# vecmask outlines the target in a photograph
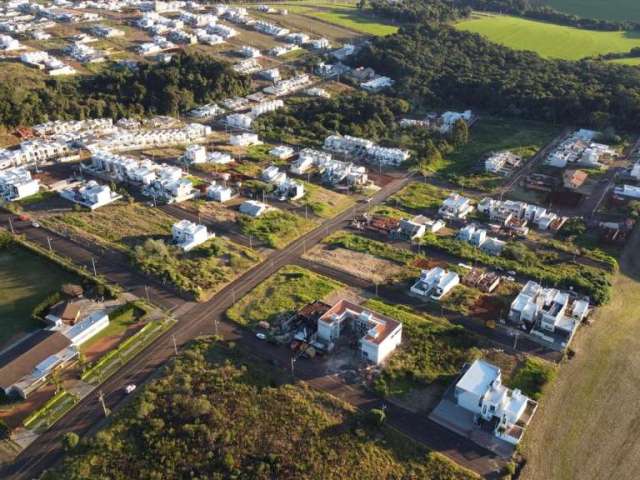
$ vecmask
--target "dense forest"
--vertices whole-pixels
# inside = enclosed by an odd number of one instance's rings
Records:
[[[369,6],[374,12],[400,21],[411,22],[445,22],[468,16],[472,10],[484,11],[521,16],[532,19],[541,20],[563,25],[592,30],[609,31],[638,30],[640,26],[637,22],[621,22],[598,19],[590,19],[558,11],[544,4],[539,0],[395,0],[369,0]]]
[[[44,475],[46,479],[82,480],[99,479],[257,479],[302,480],[360,478],[365,479],[394,479],[473,480],[475,476],[426,451],[384,424],[384,412],[374,410],[372,414],[357,414],[353,408],[328,395],[310,389],[303,385],[278,384],[271,369],[247,362],[247,357],[238,353],[238,347],[218,345],[213,348],[208,341],[200,340],[170,366],[162,377],[154,381],[104,429],[86,443],[75,446],[62,467]]]
[[[568,124],[581,123],[600,128],[610,125],[622,128],[636,128],[640,121],[640,71],[634,68],[591,61],[574,62],[544,59],[534,53],[514,50],[489,42],[479,35],[461,31],[445,25],[424,24],[404,26],[397,34],[376,39],[364,47],[352,62],[356,65],[366,65],[397,80],[395,92],[414,106],[476,108],[488,112]]]
[[[174,115],[198,105],[225,97],[249,93],[250,80],[232,71],[229,66],[204,55],[183,53],[174,56],[169,63],[142,63],[132,68],[113,65],[95,76],[85,76],[62,80],[58,79],[47,80],[39,88],[25,89],[16,84],[0,83],[0,123],[7,127],[34,124],[53,119],[79,119],[91,117],[117,117],[156,114]]]

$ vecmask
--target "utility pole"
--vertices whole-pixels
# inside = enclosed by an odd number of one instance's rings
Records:
[[[151,304],[149,294],[148,285],[145,285],[145,292],[147,301],[150,305],[150,302]]]
[[[214,317],[214,321],[215,335],[217,337],[219,336],[218,327],[218,321],[217,317]]]
[[[49,236],[47,236],[47,240],[49,249],[51,251],[53,251],[51,243],[51,240]]]
[[[292,356],[291,359],[291,373],[292,377],[295,377],[295,364],[296,360],[294,356]]]
[[[10,227],[11,233],[14,234],[15,234],[15,233],[12,221],[11,216],[9,216],[8,219]]]
[[[516,332],[514,335],[514,347],[513,345],[514,350],[517,350],[517,343],[519,335],[519,332]]]
[[[376,281],[375,286],[375,296],[378,297],[379,297],[378,292],[378,284]]]
[[[97,277],[97,272],[94,258],[92,256],[91,259],[94,275],[95,276]]]
[[[253,248],[252,243],[252,235],[249,235],[249,240],[250,248]]]
[[[105,417],[108,417],[110,412],[105,403],[104,396],[104,395],[101,389],[98,394],[98,398],[101,404],[104,414]]]
[[[172,335],[172,340],[174,348],[174,351],[176,356],[178,355],[178,351],[176,339],[175,335]]]

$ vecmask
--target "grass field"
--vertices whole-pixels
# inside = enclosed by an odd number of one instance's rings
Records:
[[[637,66],[640,65],[640,57],[636,57],[634,58],[624,58],[609,60],[609,63],[627,65],[633,66]]]
[[[517,50],[528,50],[537,52],[543,57],[573,60],[613,52],[626,52],[635,47],[640,47],[640,32],[603,32],[584,30],[514,17],[484,14],[478,14],[474,18],[460,22],[456,26],[460,29],[480,34],[492,41]]]
[[[364,34],[378,36],[383,36],[396,33],[399,27],[387,23],[368,14],[362,12],[357,9],[354,2],[343,1],[337,2],[326,1],[321,0],[319,1],[304,1],[292,3],[284,3],[272,4],[277,8],[286,8],[289,12],[309,17],[311,17]],[[282,19],[286,24],[286,17]]]
[[[435,166],[434,170],[456,183],[466,188],[478,188],[484,190],[489,190],[496,186],[503,178],[498,176],[484,173],[484,159],[492,152],[503,150],[510,150],[526,159],[531,157],[541,148],[552,140],[560,131],[557,127],[535,122],[489,118],[482,118],[470,131],[470,142],[450,154],[439,164]]]
[[[263,242],[269,247],[279,249],[283,248],[296,239],[314,228],[317,224],[313,220],[302,217],[287,211],[274,209],[265,213],[258,218],[254,218],[246,216],[240,216],[238,220],[243,234],[257,239]]]
[[[640,466],[640,443],[638,439],[640,386],[636,373],[640,368],[640,339],[637,334],[640,321],[638,314],[640,307],[640,231],[636,230],[620,260],[621,273],[615,278],[612,303],[596,312],[594,326],[579,331],[573,346],[577,353],[575,357],[560,368],[556,381],[545,393],[539,410],[525,438],[523,452],[527,459],[527,464],[520,478],[524,480],[598,480],[605,478],[620,480],[637,479]]]
[[[68,282],[77,282],[77,278],[41,258],[27,251],[17,248],[0,251],[0,347],[4,346],[13,339],[17,339],[21,334],[44,327],[41,323],[31,318],[32,309],[49,294],[59,289],[62,284]]]
[[[546,4],[558,10],[569,13],[588,18],[597,18],[609,20],[640,22],[640,3],[636,0],[546,0]]]
[[[307,182],[303,182],[305,189],[305,196],[298,201],[294,202],[303,206],[307,206],[314,214],[322,218],[333,218],[356,203],[351,197],[329,190],[317,185]]]

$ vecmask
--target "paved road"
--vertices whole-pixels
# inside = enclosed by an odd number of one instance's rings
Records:
[[[199,304],[187,302],[151,287],[150,298],[170,303],[175,308],[174,315],[179,320],[176,326],[168,331],[100,386],[109,409],[114,410],[126,399],[121,387],[129,383],[142,384],[174,354],[172,336],[180,348],[199,335],[215,333],[227,338],[243,342],[253,352],[285,368],[289,366],[289,351],[261,342],[250,332],[225,321],[224,313],[235,301],[265,280],[283,266],[294,262],[304,251],[322,240],[325,236],[346,226],[354,213],[350,209],[294,242],[287,249],[273,253],[268,259],[225,287],[209,302]],[[44,470],[54,465],[62,456],[59,439],[64,432],[73,431],[82,435],[94,433],[100,426],[103,415],[96,396],[91,395],[82,401],[50,430],[42,435],[18,456],[15,462],[0,470],[0,479],[29,479],[37,477]],[[390,423],[415,439],[449,456],[458,463],[491,478],[502,462],[465,439],[442,428],[427,419],[395,406],[389,406],[388,416]],[[310,383],[362,408],[380,407],[381,399],[359,388],[347,385],[338,379],[319,375],[317,366],[312,362],[301,361],[296,367],[296,375]],[[80,249],[77,245],[59,238],[54,248],[64,248],[66,255],[85,263],[95,252]],[[406,185],[410,179],[406,177],[392,181],[373,197],[372,204],[379,203]],[[46,241],[47,231],[24,226],[20,231],[30,239],[39,242]],[[111,273],[101,262],[100,272],[113,281],[121,275],[120,268]],[[127,277],[123,281],[137,285],[135,292],[144,289],[144,283]],[[368,205],[359,205],[358,209],[363,212]],[[6,222],[6,216],[0,220]]]

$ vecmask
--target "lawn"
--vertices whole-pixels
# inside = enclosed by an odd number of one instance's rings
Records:
[[[519,120],[506,120],[494,118],[483,118],[471,129],[469,143],[457,149],[436,166],[436,171],[462,187],[489,190],[496,187],[503,177],[484,173],[484,160],[490,153],[505,150],[510,150],[526,159],[534,155],[537,151],[550,142],[559,134],[559,129],[548,124]]]
[[[305,194],[303,198],[294,203],[308,207],[311,212],[324,219],[333,218],[348,208],[352,207],[356,203],[351,197],[332,191],[311,183],[303,181],[305,190]]]
[[[242,215],[237,218],[243,234],[257,239],[263,242],[268,246],[272,248],[281,249],[285,247],[294,240],[313,229],[317,225],[314,221],[306,219],[290,212],[281,210],[273,210],[262,214],[259,218],[254,218]]]
[[[612,52],[626,52],[635,47],[640,47],[640,32],[605,32],[586,30],[508,16],[484,14],[479,14],[470,19],[460,22],[456,25],[459,29],[481,34],[492,41],[517,50],[529,50],[537,52],[544,57],[574,60]]]
[[[140,203],[129,204],[121,202],[116,204],[106,206],[94,211],[77,211],[49,216],[41,220],[42,224],[57,231],[65,231],[95,240],[100,243],[106,243],[113,247],[123,251],[129,251],[136,245],[143,243],[146,239],[154,237],[164,237],[171,234],[171,227],[175,220],[158,208],[152,208]]]
[[[593,326],[579,331],[574,343],[575,357],[562,365],[554,382],[546,389],[541,407],[524,440],[523,453],[527,459],[527,464],[520,478],[524,480],[552,479],[557,480],[598,480],[605,478],[620,480],[638,479],[638,460],[640,456],[640,443],[638,439],[638,399],[640,395],[640,383],[635,379],[639,366],[640,340],[638,336],[640,303],[640,231],[636,230],[620,260],[621,273],[615,277],[612,302],[595,313]]]
[[[105,338],[123,334],[126,330],[140,321],[143,316],[147,314],[146,306],[142,303],[127,303],[110,313],[109,318],[109,325],[81,346],[83,351]]]
[[[226,315],[229,319],[239,324],[252,327],[263,321],[269,322],[283,314],[290,314],[298,310],[305,305],[314,301],[323,299],[344,286],[336,281],[295,266],[288,266],[283,268],[249,293],[227,310]]]
[[[48,261],[32,253],[17,247],[0,250],[0,325],[0,347],[4,346],[9,342],[16,339],[23,334],[44,327],[42,323],[31,318],[32,309],[46,298],[48,294],[58,290],[62,284],[69,282],[78,283],[77,278]]]
[[[598,18],[607,20],[640,22],[640,3],[636,0],[546,0],[546,4],[558,10],[587,18]]]

